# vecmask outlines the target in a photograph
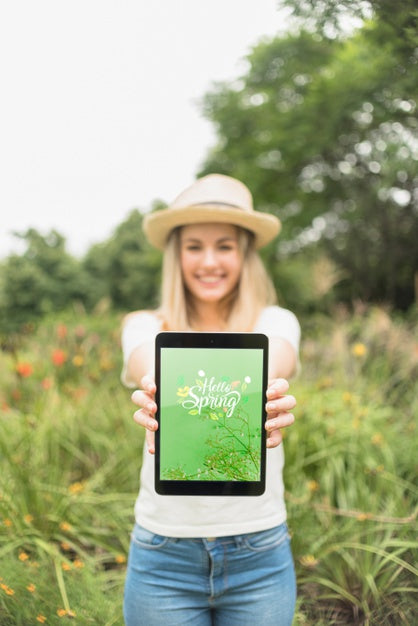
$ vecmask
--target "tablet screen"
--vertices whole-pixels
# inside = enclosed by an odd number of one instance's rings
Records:
[[[162,495],[259,495],[264,492],[265,474],[265,397],[267,378],[268,339],[265,335],[250,333],[170,333],[159,333],[156,340],[157,417],[159,428],[156,434],[156,470],[155,481],[156,491]]]

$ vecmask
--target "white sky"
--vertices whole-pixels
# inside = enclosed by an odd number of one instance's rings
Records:
[[[171,200],[192,181],[214,139],[212,126],[201,117],[196,103],[215,81],[236,78],[244,72],[243,58],[263,36],[271,36],[284,28],[285,18],[277,10],[277,0],[12,0],[0,4],[0,258],[22,247],[10,233],[34,227],[43,234],[54,228],[66,237],[68,249],[74,254],[84,253],[92,243],[105,240],[133,208],[148,209],[154,199]]]

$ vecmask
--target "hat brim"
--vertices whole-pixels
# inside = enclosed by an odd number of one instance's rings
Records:
[[[233,208],[225,205],[213,204],[205,204],[205,206],[197,205],[180,208],[169,208],[146,214],[143,221],[143,230],[149,242],[158,249],[164,249],[166,242],[171,231],[178,226],[201,223],[227,223],[247,229],[255,234],[255,245],[258,250],[269,243],[279,234],[281,227],[280,220],[272,214],[253,211],[249,212],[239,208]]]

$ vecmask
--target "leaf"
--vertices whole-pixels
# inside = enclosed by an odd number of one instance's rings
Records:
[[[212,412],[211,413],[210,411],[209,416],[212,420],[218,421],[219,419],[218,415],[216,413]]]
[[[191,409],[191,410],[187,412],[191,415],[196,415],[198,414],[198,410],[196,409]]]

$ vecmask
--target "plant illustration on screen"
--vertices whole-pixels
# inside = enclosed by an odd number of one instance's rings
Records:
[[[165,410],[164,439],[166,461],[161,468],[161,478],[168,480],[207,480],[254,481],[259,479],[261,452],[261,369],[257,361],[246,368],[245,360],[239,367],[240,377],[232,379],[229,375],[217,376],[214,372],[214,368],[196,369],[194,374],[180,373],[173,379],[171,388],[176,397],[174,407],[171,398]]]

